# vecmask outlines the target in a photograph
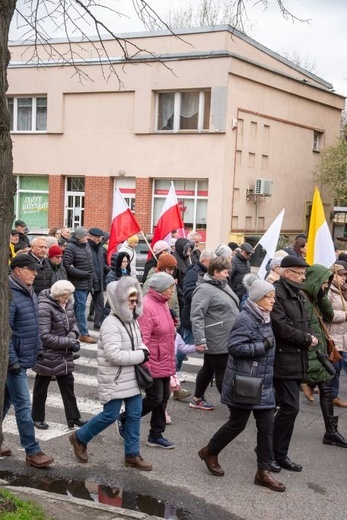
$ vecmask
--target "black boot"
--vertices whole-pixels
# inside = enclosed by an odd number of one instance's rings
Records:
[[[326,428],[326,432],[323,438],[323,444],[332,445],[347,448],[347,442],[345,438],[340,434],[337,428],[338,422],[338,416],[328,416],[324,418]]]

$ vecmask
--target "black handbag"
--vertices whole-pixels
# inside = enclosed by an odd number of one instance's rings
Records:
[[[233,403],[238,404],[256,405],[259,404],[260,400],[263,383],[262,378],[252,376],[253,371],[257,366],[259,362],[254,362],[249,376],[245,375],[236,375],[233,381],[233,390],[232,399]]]
[[[139,387],[140,389],[145,390],[153,386],[153,379],[148,369],[141,364],[137,364],[139,365],[134,365],[136,379]]]

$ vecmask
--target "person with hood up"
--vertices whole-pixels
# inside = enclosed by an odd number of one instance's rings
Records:
[[[252,411],[256,421],[257,431],[257,446],[256,451],[258,469],[254,481],[256,485],[267,487],[271,490],[281,492],[285,491],[285,486],[271,475],[271,464],[273,459],[272,436],[273,432],[275,400],[273,385],[273,369],[275,353],[275,341],[271,325],[270,313],[275,301],[275,290],[273,285],[258,278],[254,280],[248,279],[250,284],[247,288],[249,295],[242,310],[236,319],[235,323],[228,340],[229,352],[228,361],[223,383],[221,402],[228,406],[230,415],[228,421],[216,432],[207,445],[200,450],[198,455],[205,463],[209,471],[216,476],[224,476],[224,471],[218,461],[218,455],[224,448],[244,430]],[[236,375],[247,376],[251,374],[262,379],[262,385],[260,398],[258,404],[248,404],[235,402],[233,398],[234,394],[234,380]]]
[[[177,290],[179,303],[180,313],[182,312],[184,304],[183,288],[184,278],[189,266],[192,264],[191,258],[191,254],[195,246],[194,242],[190,242],[187,238],[178,238],[175,244],[175,250],[173,254],[177,261],[177,266],[175,274],[175,278],[177,279]]]
[[[72,296],[75,290],[73,284],[66,280],[61,280],[54,283],[51,288],[41,291],[38,301],[39,331],[43,347],[43,351],[38,358],[33,369],[36,374],[33,391],[32,416],[36,428],[46,430],[49,426],[45,419],[45,407],[49,385],[53,376],[56,378],[63,401],[68,428],[73,430],[75,426],[82,426],[86,421],[82,420],[77,404],[74,388],[74,381],[73,372],[74,368],[73,355],[80,350],[79,333],[74,313]]]
[[[320,264],[314,264],[306,269],[306,277],[302,285],[302,289],[307,299],[306,306],[313,331],[318,340],[318,344],[311,347],[308,351],[308,368],[305,382],[311,387],[318,386],[319,392],[320,405],[323,416],[326,431],[323,438],[323,444],[337,446],[347,448],[347,440],[338,432],[338,416],[334,416],[332,393],[332,375],[329,374],[317,355],[321,354],[327,358],[327,341],[323,321],[330,323],[333,319],[334,313],[332,306],[327,294],[333,278],[333,272]]]
[[[191,306],[191,316],[192,330],[197,352],[203,353],[204,358],[203,365],[197,375],[194,396],[189,405],[192,409],[213,410],[213,406],[206,401],[204,394],[214,375],[215,375],[217,389],[221,394],[224,374],[228,356],[228,340],[230,332],[239,313],[239,300],[228,284],[227,280],[230,268],[230,262],[224,258],[218,257],[211,260],[208,269],[201,282],[194,291]]]
[[[111,282],[107,287],[107,294],[112,312],[101,325],[97,356],[98,368],[98,386],[99,398],[104,410],[95,416],[85,425],[70,436],[69,440],[73,447],[75,455],[79,462],[88,463],[87,445],[90,441],[118,419],[123,400],[127,419],[124,430],[125,466],[134,468],[144,471],[152,471],[152,465],[144,460],[140,454],[140,426],[142,407],[142,395],[136,379],[134,366],[140,364],[149,359],[149,351],[142,341],[141,332],[136,318],[142,314],[142,299],[140,283],[128,275],[115,282]]]
[[[124,276],[130,276],[130,259],[129,254],[125,252],[117,253],[112,255],[111,260],[111,268],[106,277],[106,287],[110,283],[118,280]],[[107,298],[104,309],[104,316],[108,316],[111,310],[110,305]]]

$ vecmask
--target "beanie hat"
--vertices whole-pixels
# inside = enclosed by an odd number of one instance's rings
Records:
[[[165,253],[161,254],[158,260],[157,267],[158,271],[165,271],[165,269],[169,268],[173,268],[177,267],[177,261],[175,257],[172,254],[168,253]]]
[[[74,293],[75,289],[74,285],[70,282],[66,280],[59,280],[52,285],[50,290],[52,298],[55,299],[60,296],[64,295],[68,293]]]
[[[214,251],[215,251],[215,253],[218,257],[227,258],[228,258],[232,256],[232,249],[225,244],[221,243],[219,244],[218,244]]]
[[[54,245],[50,247],[48,251],[48,257],[51,258],[57,256],[62,256],[63,252],[62,248],[57,245]]]
[[[282,249],[281,250],[277,250],[274,255],[274,258],[282,258],[286,256],[288,256],[288,252]]]
[[[249,299],[254,302],[258,302],[260,300],[267,294],[270,292],[275,292],[275,288],[274,285],[264,280],[256,279],[251,285],[249,289]]]
[[[153,249],[154,254],[157,255],[164,251],[168,251],[169,250],[169,246],[167,242],[163,240],[159,240],[154,244]]]
[[[140,242],[139,241],[139,239],[137,235],[134,235],[130,237],[127,240],[128,244],[132,244]]]
[[[75,233],[74,231],[75,237],[78,241],[79,240],[84,237],[88,235],[88,230],[82,226],[77,226],[75,229]]]
[[[158,272],[151,276],[150,279],[149,283],[150,287],[151,288],[155,291],[160,293],[163,292],[174,284],[175,282],[174,278],[170,275],[164,272]]]

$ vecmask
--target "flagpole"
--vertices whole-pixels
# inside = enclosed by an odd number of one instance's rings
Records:
[[[142,235],[151,253],[157,262],[157,260],[158,260],[146,237],[142,230],[140,230],[140,232]]]

